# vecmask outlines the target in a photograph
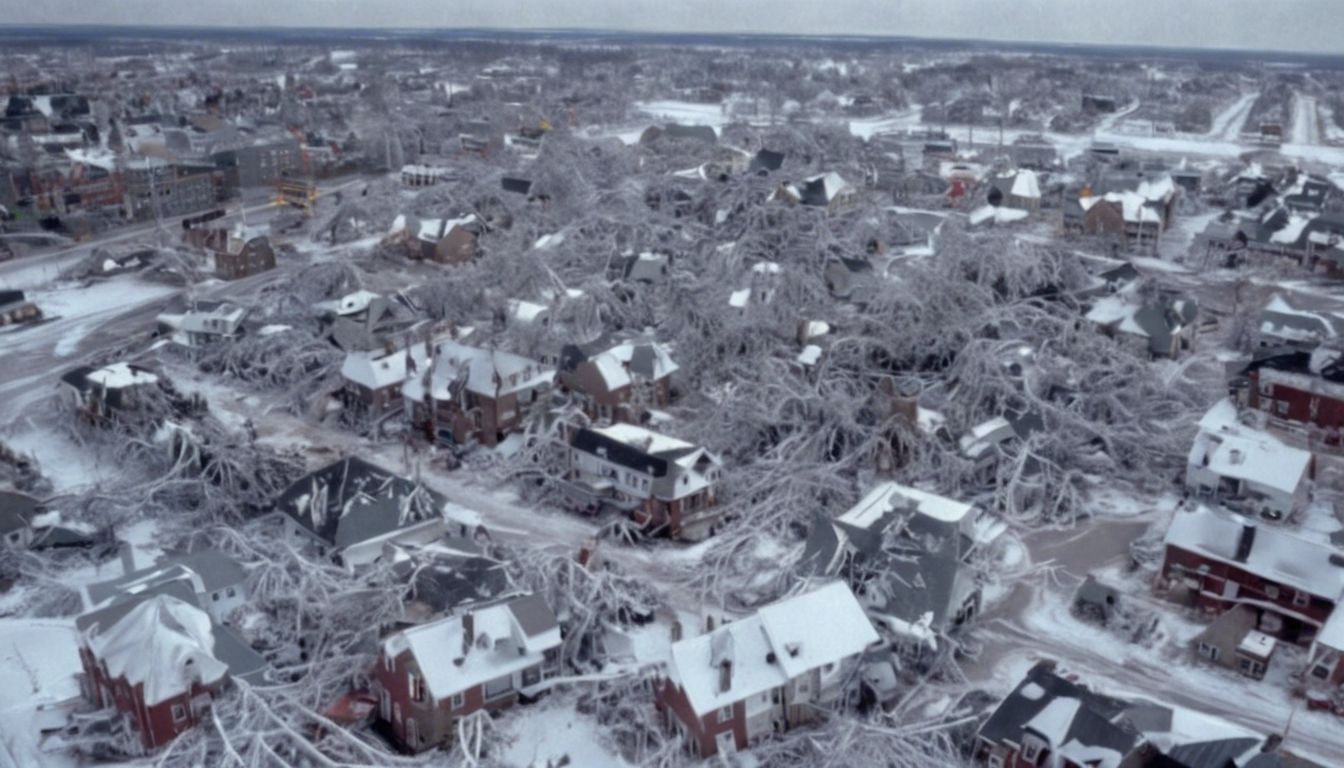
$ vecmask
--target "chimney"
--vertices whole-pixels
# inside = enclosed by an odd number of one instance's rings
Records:
[[[719,693],[725,693],[731,689],[732,671],[732,661],[725,659],[719,663]]]
[[[1235,561],[1244,563],[1246,562],[1253,548],[1256,534],[1256,526],[1249,523],[1243,523],[1237,545]]]
[[[675,643],[680,641],[683,637],[684,630],[682,623],[678,620],[674,620],[671,626],[671,641]]]
[[[462,655],[467,656],[473,643],[474,635],[474,614],[469,612],[463,615],[462,620],[463,637],[462,642]]]
[[[134,547],[127,541],[119,542],[118,553],[123,573],[123,575],[129,574],[137,570],[135,558]]]

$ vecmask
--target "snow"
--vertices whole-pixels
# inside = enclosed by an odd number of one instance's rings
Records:
[[[1012,196],[1027,198],[1041,198],[1038,176],[1034,171],[1023,169],[1017,172],[1011,191]]]
[[[109,675],[114,678],[125,677],[131,685],[143,684],[143,697],[146,704],[153,705],[181,695],[189,690],[193,676],[205,684],[219,683],[227,674],[227,665],[213,657],[214,640],[211,619],[204,611],[174,597],[159,595],[138,605],[110,627],[91,626],[85,635],[85,640],[96,657],[105,664]]]
[[[1189,466],[1202,467],[1219,476],[1244,480],[1290,495],[1294,493],[1305,479],[1311,464],[1311,454],[1307,451],[1287,445],[1271,435],[1240,424],[1236,416],[1236,409],[1230,400],[1224,399],[1210,408],[1200,422],[1200,432],[1193,442],[1188,458]]]
[[[878,485],[871,490],[853,507],[836,519],[842,522],[861,528],[869,528],[891,509],[899,509],[906,503],[913,503],[916,512],[935,520],[948,523],[961,523],[973,509],[972,505],[959,502],[937,495],[893,482],[886,482]]]
[[[655,100],[651,101],[636,102],[632,105],[633,109],[644,112],[657,119],[685,125],[700,125],[714,127],[716,132],[720,134],[722,127],[731,119],[724,104],[708,104],[670,100]]]
[[[560,631],[557,624],[535,637],[527,637],[507,602],[472,610],[473,638],[464,638],[464,616],[454,616],[406,629],[388,636],[382,643],[383,654],[390,659],[408,651],[416,660],[430,696],[437,702],[446,701],[452,696],[482,683],[516,673],[543,662],[545,651],[560,646]]]
[[[1029,211],[1003,206],[994,206],[986,204],[975,209],[968,214],[969,224],[978,225],[990,221],[997,224],[1010,223],[1026,219],[1029,215]]]
[[[638,426],[624,423],[616,423],[606,427],[593,428],[593,431],[612,439],[640,449],[646,453],[653,455],[667,452],[694,449],[694,445],[676,438],[648,430]]]
[[[737,290],[732,292],[729,299],[730,306],[741,309],[747,307],[751,292],[750,288]]]
[[[81,695],[77,676],[82,670],[78,650],[78,636],[70,620],[0,618],[0,718],[5,724],[0,730],[0,765],[29,766],[61,766],[74,764],[73,758],[67,760],[58,754],[39,751],[39,719],[44,717],[39,710],[76,699]]]
[[[846,584],[833,582],[810,593],[782,600],[751,616],[735,620],[706,634],[680,641],[672,645],[672,659],[668,669],[671,679],[683,687],[694,712],[701,716],[788,683],[794,676],[856,655],[880,638]],[[732,662],[731,681],[726,691],[720,690],[719,658]],[[766,660],[773,653],[776,662]]]
[[[1300,238],[1305,228],[1310,221],[1309,217],[1293,214],[1289,219],[1288,223],[1283,227],[1270,235],[1270,241],[1277,244],[1295,244]]]
[[[818,345],[806,345],[796,358],[797,362],[805,366],[813,366],[819,361],[822,354],[822,349]]]
[[[1240,516],[1200,506],[1175,513],[1164,540],[1166,544],[1205,557],[1231,564],[1266,579],[1333,601],[1344,595],[1344,569],[1332,564],[1331,559],[1335,552],[1333,546],[1305,538],[1291,531],[1266,525],[1257,526],[1251,550],[1243,561],[1237,561],[1237,547],[1245,526],[1254,524]]]
[[[533,706],[517,708],[497,718],[496,727],[505,745],[500,753],[501,764],[523,768],[545,768],[550,765],[559,765],[562,758],[568,758],[568,765],[578,768],[626,768],[630,765],[621,758],[616,747],[609,744],[604,728],[593,716],[579,712],[574,701],[552,699]]]

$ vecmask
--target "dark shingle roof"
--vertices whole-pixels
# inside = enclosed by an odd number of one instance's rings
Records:
[[[574,449],[596,455],[602,450],[607,460],[625,467],[648,473],[655,477],[662,477],[667,474],[669,467],[668,459],[660,456],[647,453],[625,443],[589,429],[582,429],[575,435],[572,445]]]
[[[445,498],[408,479],[393,474],[357,457],[348,457],[301,478],[282,494],[275,504],[277,509],[327,543],[340,548],[428,520],[441,512],[446,502]]]

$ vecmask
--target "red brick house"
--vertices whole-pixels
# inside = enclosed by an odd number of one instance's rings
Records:
[[[1327,357],[1321,352],[1297,351],[1256,360],[1244,369],[1245,385],[1239,394],[1243,406],[1266,413],[1269,426],[1307,438],[1310,445],[1337,449],[1344,445],[1344,363],[1337,359]]]
[[[665,347],[652,340],[617,340],[602,338],[585,345],[566,345],[561,352],[557,379],[562,388],[577,394],[589,418],[639,423],[643,421],[648,409],[665,407],[672,399],[672,375],[679,369]]]
[[[403,388],[403,396],[411,423],[424,430],[431,439],[447,439],[460,445],[475,440],[486,446],[494,446],[521,427],[528,409],[548,392],[554,379],[555,372],[541,363],[512,353],[471,347],[446,340],[434,348],[432,358],[419,376],[408,377]]]
[[[119,712],[119,721],[132,741],[129,746],[150,750],[162,746],[201,721],[231,676],[259,683],[265,678],[266,662],[228,629],[213,622],[208,614],[197,606],[188,586],[174,581],[81,616],[75,621],[81,637],[82,689],[84,696],[97,706]]]
[[[1258,631],[1288,642],[1306,645],[1318,636],[1344,593],[1344,557],[1328,542],[1269,525],[1258,525],[1247,518],[1200,506],[1176,512],[1165,538],[1165,553],[1157,586],[1159,594],[1216,615],[1242,604],[1256,611]]]
[[[567,478],[570,490],[581,499],[594,506],[609,506],[628,511],[635,522],[651,532],[664,532],[675,539],[701,540],[714,533],[722,515],[717,508],[716,490],[722,466],[721,460],[705,448],[634,425],[619,423],[604,427],[579,429],[572,437],[569,452],[570,468]]]
[[[417,752],[453,743],[458,720],[481,710],[492,711],[513,706],[521,699],[535,697],[545,690],[559,669],[560,628],[552,611],[540,595],[530,594],[389,634],[382,642],[378,659],[372,672],[374,693],[378,700],[378,717],[401,747]]]
[[[1336,610],[1316,637],[1310,650],[1304,679],[1309,690],[1316,690],[1338,700],[1341,707],[1344,708],[1344,610]]]
[[[753,615],[724,624],[710,633],[674,642],[665,676],[655,682],[655,706],[669,729],[680,735],[688,752],[700,758],[745,749],[755,740],[808,723],[844,695],[846,680],[866,649],[880,639],[858,602],[843,582],[832,582],[813,591],[766,606]]]

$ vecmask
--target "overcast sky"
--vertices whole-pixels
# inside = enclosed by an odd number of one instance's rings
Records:
[[[1344,0],[0,0],[0,23],[153,24],[215,26],[254,26],[578,28],[610,30],[888,35],[945,38],[1256,49],[1344,54]]]

